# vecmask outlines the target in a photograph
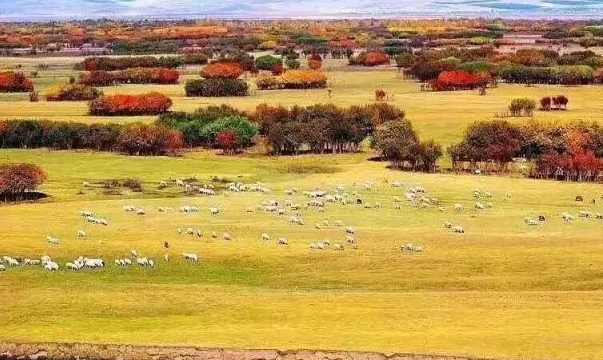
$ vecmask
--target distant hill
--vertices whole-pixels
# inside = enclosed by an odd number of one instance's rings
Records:
[[[197,18],[210,17],[233,18],[336,18],[381,17],[437,17],[448,16],[523,17],[527,18],[540,17],[601,17],[603,13],[603,0],[342,0],[335,1],[313,0],[225,0],[219,1],[211,0],[43,0],[13,0],[0,2],[0,20],[86,19],[107,17],[112,18]]]

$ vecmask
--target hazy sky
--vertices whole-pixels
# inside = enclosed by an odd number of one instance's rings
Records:
[[[534,17],[591,16],[603,16],[603,0],[371,0],[345,0],[339,1],[317,0],[139,0],[0,0],[0,20],[19,19],[125,17],[151,17],[162,18],[218,16],[232,18],[317,17],[360,17],[431,16],[460,16],[464,15],[485,16],[521,16]]]

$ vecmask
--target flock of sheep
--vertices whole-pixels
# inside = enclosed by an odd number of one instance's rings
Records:
[[[309,211],[314,210],[320,213],[326,212],[328,208],[334,205],[344,206],[348,205],[377,210],[384,206],[378,202],[370,203],[365,201],[363,196],[373,191],[377,185],[367,181],[359,186],[355,183],[351,186],[355,191],[347,192],[344,186],[340,185],[331,190],[318,189],[300,192],[297,188],[285,189],[285,200],[272,199],[264,201],[254,207],[248,207],[245,211],[249,213],[260,211],[282,218],[287,214],[290,225],[305,226],[304,215]],[[427,190],[422,186],[408,187],[400,181],[386,182],[390,188],[405,188],[403,200],[400,196],[392,196],[393,209],[400,210],[405,202],[416,208],[436,208],[441,212],[446,212],[446,208],[441,205],[438,198],[427,194]],[[342,242],[332,242],[326,239],[309,243],[308,246],[311,251],[321,251],[326,250],[343,251],[348,247],[359,250],[355,227],[349,225],[345,226],[342,220],[329,221],[325,219],[314,224],[314,228],[318,230],[333,226],[342,230]],[[50,272],[58,271],[62,267],[45,254],[39,259],[22,259],[5,255],[0,258],[0,271],[21,266],[38,266]],[[114,259],[114,265],[119,268],[128,268],[134,266],[151,269],[156,267],[155,259],[140,256],[136,250],[131,250],[130,256]],[[91,269],[102,269],[106,267],[105,259],[81,256],[63,265],[66,270],[76,271]],[[226,185],[224,194],[227,198],[230,193],[253,192],[268,195],[272,191],[263,183],[250,184],[232,183]],[[494,207],[492,193],[476,188],[473,194],[475,200],[474,211],[478,213]],[[184,188],[188,192],[193,192],[211,196],[218,195],[213,185],[193,186],[177,179],[175,184]],[[200,213],[200,207],[193,205],[184,205],[177,209],[161,205],[157,210],[161,213],[179,212],[185,214]],[[109,226],[109,220],[96,216],[92,211],[84,210],[79,213],[86,222],[96,225]],[[201,239],[205,236],[201,229],[190,227],[177,229],[177,235],[188,235]],[[405,252],[420,253],[426,250],[422,244],[407,243],[400,246],[400,250]],[[445,229],[460,235],[468,233],[463,226],[447,221],[443,224]],[[147,212],[144,208],[126,204],[122,211],[138,216],[146,216]],[[198,254],[191,252],[182,252],[182,258],[189,263],[199,263],[201,258]],[[581,211],[578,218],[603,220],[603,214]],[[523,221],[529,226],[536,226],[546,221],[546,216],[539,216],[538,219],[527,218]],[[55,247],[60,245],[60,238],[49,234],[46,238],[47,246]],[[289,240],[283,236],[277,236],[276,245],[284,247],[290,246]],[[206,209],[212,217],[220,216],[221,210],[217,207],[210,207]],[[165,251],[164,258],[165,263],[170,262],[169,244],[166,240],[164,244]],[[465,205],[457,202],[454,206],[454,212],[465,212]],[[220,237],[225,241],[232,241],[234,236],[224,231]],[[562,213],[562,219],[567,222],[576,219],[572,214]],[[267,233],[262,233],[261,242],[268,243],[273,238]],[[77,231],[77,238],[87,238],[87,232],[81,229]],[[504,202],[511,200],[511,194],[507,193],[503,198]],[[220,238],[215,230],[210,235],[212,239]],[[160,186],[167,186],[167,182],[161,181]]]

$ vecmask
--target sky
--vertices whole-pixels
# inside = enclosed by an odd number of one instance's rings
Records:
[[[302,18],[417,17],[444,17],[467,16],[502,17],[543,17],[548,18],[561,17],[603,17],[603,0],[0,0],[0,20],[6,21],[17,20],[41,20],[111,18],[156,18],[160,19],[217,17],[226,18]]]

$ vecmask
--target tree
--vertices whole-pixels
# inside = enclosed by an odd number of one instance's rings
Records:
[[[24,199],[26,197],[26,193],[36,190],[39,186],[43,184],[47,177],[45,171],[39,166],[34,164],[22,163],[18,164],[14,163],[7,163],[0,166],[0,195],[4,197],[5,203],[10,197],[16,201]]]
[[[230,130],[226,130],[219,133],[216,140],[218,146],[222,149],[225,154],[230,155],[235,154],[239,146],[239,141],[235,132]]]
[[[378,127],[372,143],[372,147],[380,152],[382,157],[387,160],[391,161],[394,167],[403,168],[403,163],[411,159],[412,149],[420,142],[410,122],[403,120],[398,121],[390,121],[385,123]]]

